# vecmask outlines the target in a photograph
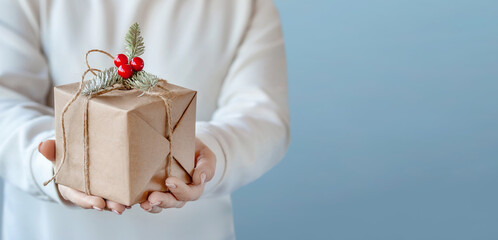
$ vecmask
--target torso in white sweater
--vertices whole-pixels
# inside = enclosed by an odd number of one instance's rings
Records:
[[[256,179],[273,166],[283,157],[289,140],[289,131],[285,58],[280,22],[275,8],[270,0],[213,0],[209,1],[175,0],[140,1],[136,0],[57,0],[51,1],[1,0],[0,17],[0,110],[0,176],[4,179],[2,239],[234,239],[230,192]],[[119,216],[109,212],[76,209],[61,204],[54,184],[44,187],[40,184],[52,175],[51,163],[42,157],[36,150],[39,142],[54,137],[52,90],[54,86],[78,81],[86,66],[83,62],[85,51],[96,48],[103,49],[113,54],[124,52],[123,39],[128,27],[135,22],[140,22],[146,46],[144,57],[146,70],[179,85],[198,91],[196,135],[217,155],[217,167],[215,177],[207,186],[202,198],[179,209],[169,209],[159,214],[153,215],[136,206]],[[92,66],[103,68],[113,65],[108,58],[95,56],[90,59]]]

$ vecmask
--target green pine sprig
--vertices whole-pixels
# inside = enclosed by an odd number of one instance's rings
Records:
[[[157,85],[159,78],[156,76],[147,72],[143,71],[139,71],[139,72],[134,73],[134,75],[129,79],[128,84],[131,88],[137,89],[143,92],[146,92]]]
[[[112,67],[98,73],[92,80],[87,81],[81,93],[86,96],[93,95],[99,92],[99,91],[107,89],[118,83],[122,84],[127,88],[131,88],[139,90],[145,93],[145,92],[149,91],[158,84],[159,78],[156,76],[145,71],[134,72],[131,78],[127,79],[123,79],[118,73],[118,68]],[[145,48],[139,25],[137,22],[130,27],[128,32],[125,37],[125,46],[127,50],[126,54],[129,60],[141,55],[144,53]]]
[[[125,47],[127,51],[126,55],[130,61],[135,57],[140,56],[144,53],[145,48],[142,36],[141,37],[141,32],[140,27],[138,23],[134,23],[129,29],[129,30],[125,37]]]
[[[116,67],[112,67],[100,72],[92,79],[87,82],[84,87],[82,91],[83,95],[87,96],[95,94],[101,90],[112,87],[115,84],[123,81],[123,77],[122,79],[117,72],[118,71]]]

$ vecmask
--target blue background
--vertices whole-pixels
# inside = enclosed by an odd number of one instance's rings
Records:
[[[492,239],[498,239],[498,0],[336,0],[320,1],[276,0],[283,23],[288,59],[292,129],[292,143],[284,160],[261,179],[237,191],[233,195],[236,231],[239,239]]]

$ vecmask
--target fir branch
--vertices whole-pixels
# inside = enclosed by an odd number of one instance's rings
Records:
[[[129,30],[125,37],[125,46],[127,50],[127,54],[126,54],[130,62],[134,57],[141,56],[144,52],[145,48],[142,36],[141,37],[141,32],[140,27],[138,23],[134,23],[129,29]]]
[[[134,74],[130,79],[127,79],[127,84],[133,88],[139,90],[143,92],[149,91],[149,90],[157,85],[159,78],[156,76],[152,74],[148,73],[144,71],[140,71],[135,73]]]
[[[111,87],[115,84],[123,81],[123,79],[118,75],[118,71],[116,67],[112,67],[100,72],[92,79],[87,82],[86,83],[82,91],[83,95],[87,96],[95,94],[101,90]]]

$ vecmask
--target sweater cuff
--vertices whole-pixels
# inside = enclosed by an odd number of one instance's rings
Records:
[[[65,201],[63,200],[58,191],[55,181],[51,181],[47,186],[44,186],[43,183],[48,180],[52,177],[54,173],[53,168],[53,163],[44,157],[38,150],[38,144],[46,140],[55,139],[55,131],[51,130],[40,134],[39,137],[37,137],[32,150],[30,166],[30,171],[36,186],[41,194],[38,197],[42,199],[59,203],[66,205]]]
[[[211,131],[210,128],[210,124],[206,122],[196,122],[196,137],[202,142],[215,154],[216,158],[216,167],[214,176],[211,181],[207,182],[205,187],[204,192],[201,198],[206,198],[212,196],[214,192],[221,184],[226,174],[226,163],[227,165],[225,154],[219,142]]]

